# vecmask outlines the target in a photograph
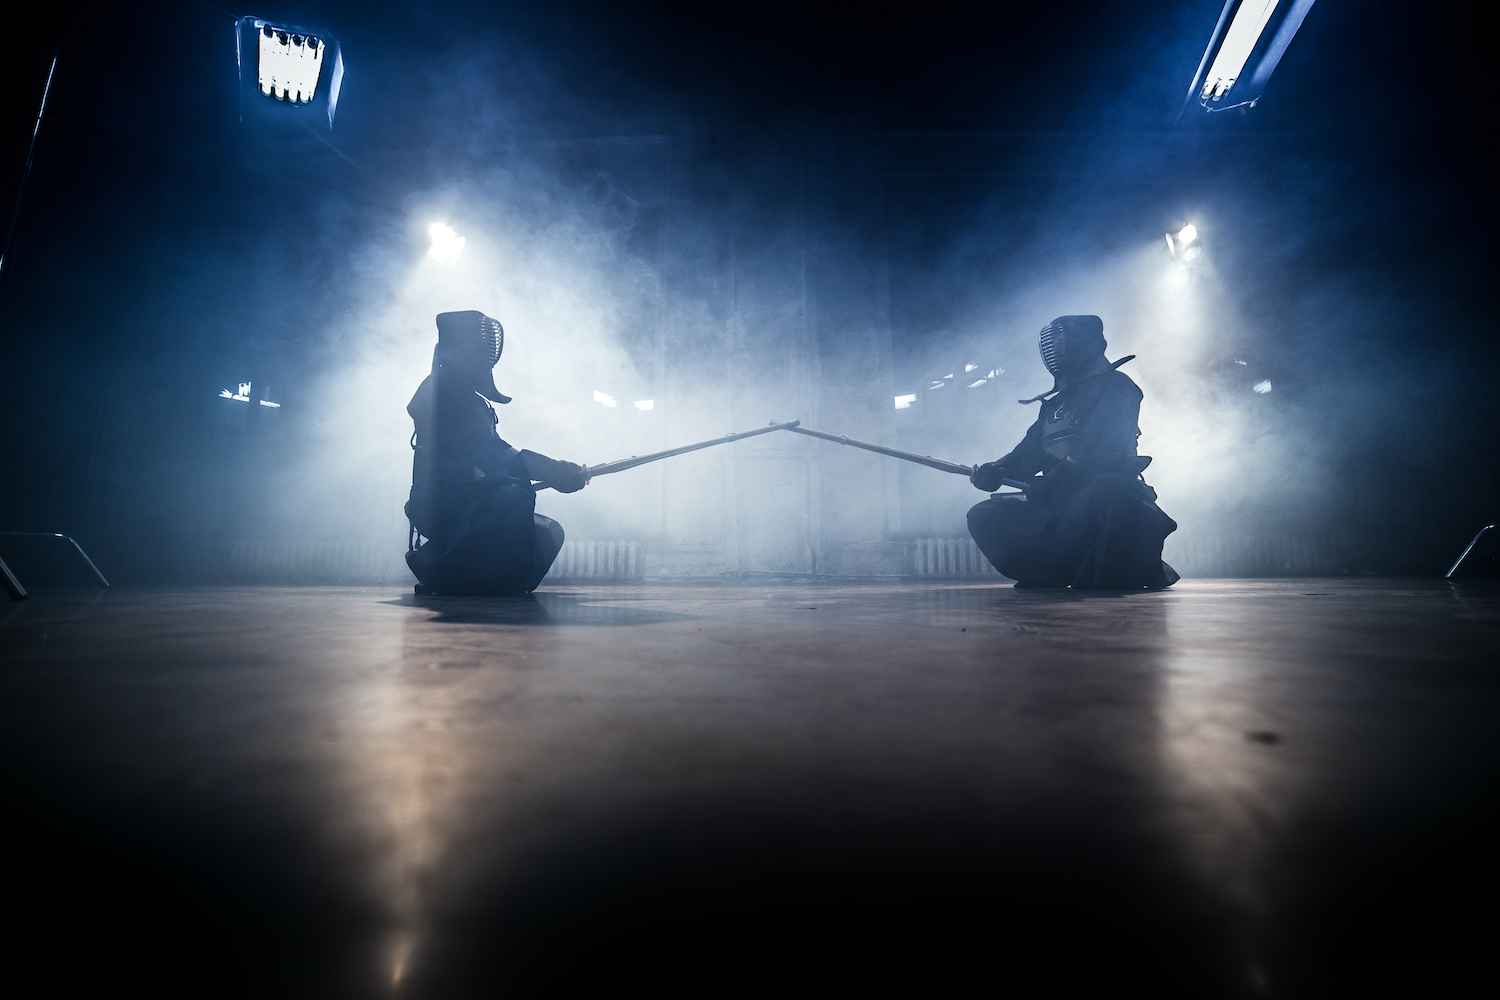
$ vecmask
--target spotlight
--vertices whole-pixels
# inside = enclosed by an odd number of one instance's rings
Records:
[[[617,400],[611,396],[595,389],[593,393],[593,399],[607,407],[613,408],[618,405]]]
[[[429,256],[442,263],[453,264],[458,258],[467,241],[442,223],[435,223],[428,229],[433,243],[429,250]]]
[[[1315,0],[1227,0],[1183,105],[1183,111],[1195,98],[1208,112],[1254,106],[1263,94],[1269,78]]]
[[[237,23],[237,48],[242,90],[241,114],[250,109],[245,106],[252,84],[263,97],[294,106],[317,105],[318,110],[325,110],[331,128],[343,77],[343,63],[339,43],[326,32],[276,23],[253,17],[241,17]],[[254,57],[253,79],[248,63]]]
[[[647,399],[649,400],[638,400],[634,402],[635,408],[641,411],[649,411],[654,409],[654,400]]]
[[[262,24],[258,37],[258,81],[262,94],[280,101],[290,101],[296,104],[306,104],[312,101],[321,72],[325,49],[323,42],[315,36],[299,34],[276,28],[269,24]]]
[[[1175,259],[1189,261],[1196,259],[1201,255],[1202,249],[1198,239],[1198,232],[1192,223],[1185,223],[1175,234],[1169,233],[1165,234],[1165,239],[1171,256]]]
[[[912,407],[917,398],[916,394],[905,394],[903,395],[898,395],[894,397],[894,409],[906,409]]]

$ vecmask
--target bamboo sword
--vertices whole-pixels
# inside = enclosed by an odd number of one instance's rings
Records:
[[[720,437],[654,453],[606,462],[593,466],[583,466],[585,481],[599,476],[621,472],[635,467],[671,457],[784,429],[797,429],[801,421],[794,420],[785,422],[771,422],[768,426],[743,432],[732,432]],[[550,487],[546,482],[532,484],[532,488],[537,491]]]
[[[977,466],[964,465],[853,439],[845,435],[838,435],[801,427],[798,422],[794,421],[789,424],[779,426],[797,433],[862,449],[911,462],[944,472],[971,477]],[[1001,484],[1025,490],[1028,484],[1019,480],[1004,478]]]

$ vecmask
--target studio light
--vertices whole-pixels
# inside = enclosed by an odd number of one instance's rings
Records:
[[[894,405],[895,409],[906,409],[912,407],[917,398],[916,394],[905,394],[903,395],[898,395],[894,397]]]
[[[467,240],[442,223],[435,223],[428,229],[432,242],[428,255],[441,263],[452,264],[456,262]]]
[[[1175,233],[1166,233],[1165,237],[1170,255],[1175,259],[1182,261],[1193,261],[1201,255],[1202,249],[1199,241],[1198,232],[1193,224],[1189,223],[1184,225]]]
[[[1271,75],[1315,0],[1227,0],[1189,90],[1183,110],[1196,99],[1206,111],[1217,111],[1254,106],[1262,95]]]
[[[258,37],[258,82],[263,95],[298,104],[310,103],[314,96],[321,71],[326,47],[319,38],[262,24]]]
[[[618,405],[617,400],[613,397],[600,391],[596,390],[593,393],[593,399],[607,407],[613,408]]]
[[[268,97],[283,105],[312,106],[326,111],[328,125],[332,126],[343,75],[343,62],[339,43],[326,32],[272,22],[253,17],[241,17],[237,23],[237,48],[242,94],[241,114],[253,109],[244,106],[253,86],[260,96],[253,105]]]

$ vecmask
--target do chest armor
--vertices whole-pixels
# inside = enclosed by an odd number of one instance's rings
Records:
[[[1066,459],[1074,439],[1078,433],[1079,427],[1077,416],[1072,410],[1069,401],[1065,399],[1056,403],[1045,403],[1042,415],[1042,437],[1041,442],[1043,450],[1058,460]]]

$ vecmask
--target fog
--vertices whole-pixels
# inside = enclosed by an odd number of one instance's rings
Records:
[[[506,326],[498,432],[513,445],[589,465],[787,420],[969,464],[997,459],[1019,440],[1038,408],[1015,403],[1051,386],[1035,349],[1038,329],[1061,313],[1101,315],[1110,354],[1143,389],[1140,450],[1154,459],[1145,476],[1182,529],[1168,546],[1198,573],[1248,571],[1222,551],[1249,543],[1318,550],[1288,572],[1431,569],[1495,495],[1494,471],[1484,462],[1438,500],[1440,526],[1409,511],[1394,487],[1453,470],[1483,419],[1440,441],[1439,401],[1495,353],[1475,283],[1490,253],[1474,233],[1444,227],[1460,202],[1359,121],[1328,135],[1303,99],[1340,70],[1297,53],[1326,50],[1340,21],[1316,9],[1261,106],[1250,114],[1172,122],[1206,30],[1186,5],[1109,43],[1103,30],[1076,43],[1135,69],[1103,104],[1045,91],[1043,67],[966,106],[964,128],[897,132],[914,121],[813,74],[808,107],[790,107],[787,83],[696,88],[683,75],[699,56],[668,72],[617,47],[589,12],[522,19],[504,31],[483,14],[325,12],[344,42],[347,74],[334,130],[232,122],[225,80],[133,130],[108,116],[117,92],[42,147],[21,281],[5,302],[12,407],[45,410],[64,384],[119,402],[51,419],[44,440],[18,445],[10,469],[47,487],[9,502],[13,524],[80,534],[137,578],[296,578],[287,555],[246,570],[244,547],[364,546],[338,579],[400,579],[411,456],[406,403],[430,367],[437,312],[478,308]],[[964,510],[984,498],[961,478],[782,433],[604,477],[570,497],[543,491],[537,505],[578,540],[647,545],[647,576],[902,575],[913,539],[964,536]],[[69,297],[110,318],[111,333],[60,334],[57,302]],[[242,421],[216,393],[245,380],[282,405]],[[1162,234],[1189,221],[1202,233],[1203,255],[1186,267],[1170,258]],[[102,140],[138,153],[101,175],[66,154]],[[194,115],[214,122],[196,146],[178,135],[168,158],[142,144]],[[435,222],[467,240],[456,263],[427,253]],[[85,80],[62,77],[61,107],[83,116]],[[202,11],[191,30],[219,42],[229,29]],[[224,76],[219,50],[206,47],[193,71]],[[67,335],[86,347],[88,363],[69,356]],[[1421,115],[1397,108],[1413,136]]]

